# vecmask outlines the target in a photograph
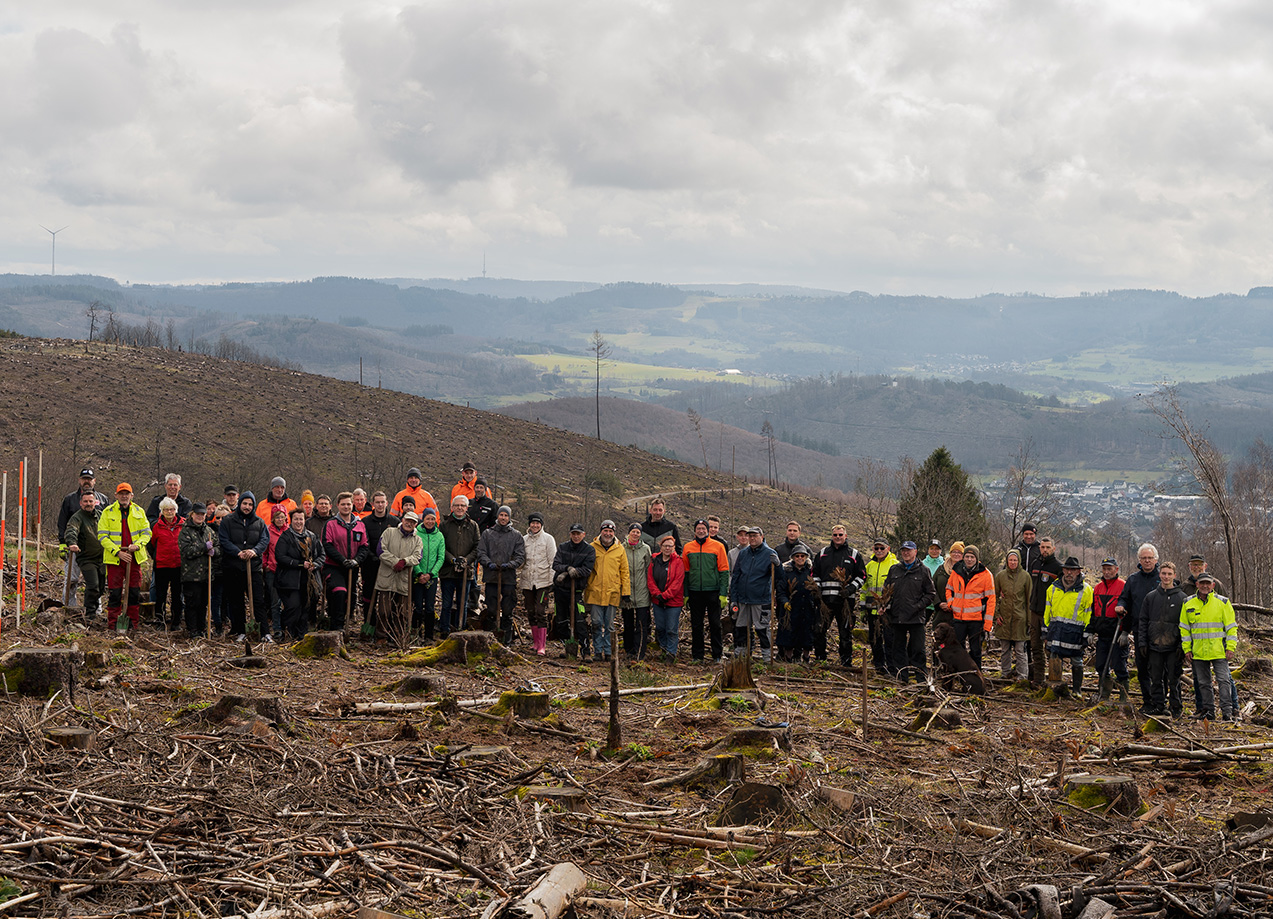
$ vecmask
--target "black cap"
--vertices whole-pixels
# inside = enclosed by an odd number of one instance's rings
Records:
[[[1106,558],[1102,560],[1101,565],[1103,566],[1108,565],[1118,567],[1118,562],[1116,558],[1111,556]]]
[[[1189,562],[1205,562],[1205,558],[1201,554],[1195,553],[1189,557]]]
[[[225,485],[223,490],[223,494],[228,494],[232,493],[237,494],[239,493],[239,489],[234,485]]]
[[[96,478],[94,470],[90,467],[84,467],[80,473],[80,477]]]
[[[530,513],[527,518],[528,522],[539,522],[543,525],[544,519],[541,513],[537,511]]]
[[[942,543],[939,539],[934,539],[930,541],[929,545],[938,547],[939,549],[942,548]]]
[[[574,523],[570,526],[569,531],[571,533],[579,532],[584,534],[586,531],[582,524],[578,523]]]
[[[1082,570],[1083,567],[1076,557],[1071,556],[1067,558],[1062,567],[1065,569],[1075,569]]]
[[[1206,581],[1217,582],[1217,578],[1210,572],[1205,571],[1196,576],[1195,583],[1197,583],[1206,580]]]
[[[701,519],[696,520],[693,527],[697,528],[697,526],[701,524],[706,527],[710,526],[709,525],[707,520],[703,518],[699,518]]]
[[[461,466],[461,471],[476,471],[476,466],[471,462],[466,462]]]
[[[192,506],[189,513],[207,513],[207,508],[205,504],[196,502]]]

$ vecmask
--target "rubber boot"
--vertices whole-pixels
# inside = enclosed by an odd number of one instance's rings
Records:
[[[1119,702],[1125,702],[1129,701],[1129,679],[1123,679],[1115,681],[1119,691]]]
[[[1107,673],[1105,677],[1101,682],[1099,694],[1099,700],[1103,701],[1108,699],[1111,693],[1114,681],[1113,675]]]
[[[532,629],[533,648],[538,656],[544,656],[546,652],[547,630],[546,628],[537,627]]]
[[[1080,696],[1082,687],[1084,671],[1082,664],[1072,667],[1072,686],[1073,692],[1076,696]]]

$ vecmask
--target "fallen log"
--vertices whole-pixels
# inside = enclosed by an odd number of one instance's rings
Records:
[[[566,862],[553,866],[541,880],[519,900],[509,906],[506,915],[520,919],[557,919],[564,914],[574,901],[586,889],[586,877],[574,863]]]
[[[1085,859],[1107,860],[1108,856],[1095,850],[1051,837],[1037,835],[1029,837],[1027,841],[1036,843],[1043,847],[1069,855],[1076,858]],[[957,828],[986,839],[995,838],[1010,831],[1004,829],[963,819],[959,819],[955,824]]]

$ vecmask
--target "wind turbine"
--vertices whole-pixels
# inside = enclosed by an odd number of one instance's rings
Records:
[[[57,230],[51,230],[42,225],[40,226],[52,235],[52,250],[51,275],[55,277],[56,257],[56,235],[66,229],[67,225]]]

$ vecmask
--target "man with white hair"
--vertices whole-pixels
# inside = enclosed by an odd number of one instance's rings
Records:
[[[178,517],[184,518],[189,515],[193,502],[181,493],[182,483],[182,478],[179,474],[170,472],[165,476],[163,493],[155,495],[150,501],[146,514],[147,519],[152,527],[160,515],[160,503],[166,497],[173,499],[177,505],[176,513]]]
[[[1145,543],[1138,548],[1138,568],[1128,576],[1115,608],[1116,613],[1123,619],[1123,630],[1133,635],[1138,633],[1140,611],[1146,596],[1160,585],[1159,552],[1153,544]],[[1144,707],[1150,707],[1150,680],[1139,678],[1140,674],[1147,674],[1148,660],[1148,650],[1137,643],[1134,649],[1134,659]]]

